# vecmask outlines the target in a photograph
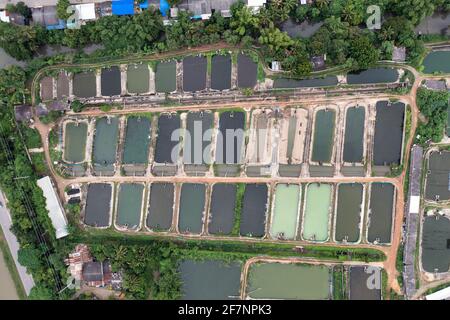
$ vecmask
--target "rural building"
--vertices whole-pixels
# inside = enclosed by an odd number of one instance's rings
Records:
[[[9,23],[10,21],[10,19],[8,14],[5,10],[1,10],[3,11],[0,11],[0,21]]]
[[[69,233],[67,230],[67,220],[62,206],[56,193],[49,176],[45,176],[47,177],[42,178],[37,181],[37,184],[42,190],[46,199],[46,207],[47,209],[56,234],[56,239],[62,238],[68,235]]]
[[[110,263],[107,261],[100,262],[96,261],[91,261],[93,262],[88,262],[83,264],[82,273],[82,279],[88,286],[93,287],[104,287],[111,284],[112,275]]]
[[[79,281],[83,280],[82,279],[83,264],[93,261],[90,251],[87,245],[83,244],[79,244],[75,247],[75,251],[69,254],[69,258],[65,260],[66,265],[68,265],[70,273],[74,278],[75,280]]]
[[[210,18],[213,12],[219,12],[222,16],[226,17],[230,17],[230,9],[233,4],[237,2],[237,0],[183,0],[178,6],[179,9],[188,11],[193,13],[193,18],[205,20]]]
[[[320,56],[315,56],[311,58],[311,62],[313,66],[313,70],[315,71],[324,70],[326,66],[325,65],[326,56],[324,55],[318,55]]]
[[[15,117],[16,121],[21,122],[27,122],[31,120],[32,118],[32,109],[30,105],[17,105],[19,106],[15,106]]]
[[[426,300],[450,300],[450,286],[448,287],[447,287],[434,293],[430,294],[426,296]]]
[[[446,80],[438,80],[428,79],[424,82],[423,86],[427,88],[427,89],[439,91],[442,90],[447,90]]]
[[[392,56],[392,60],[398,62],[405,62],[406,58],[406,48],[404,47],[396,47],[395,45],[393,51]]]

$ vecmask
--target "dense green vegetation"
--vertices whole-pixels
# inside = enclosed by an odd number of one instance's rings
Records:
[[[433,142],[440,142],[444,135],[445,130],[447,126],[447,111],[449,107],[449,102],[450,94],[446,91],[434,91],[423,88],[419,88],[417,95],[417,104],[421,113],[426,117],[427,121],[426,123],[420,122],[416,132],[417,142],[423,144],[431,140]]]
[[[242,1],[235,4],[231,7],[232,18],[226,20],[216,11],[208,21],[192,20],[190,14],[182,11],[171,25],[164,26],[160,12],[152,8],[133,16],[108,16],[88,22],[79,29],[46,30],[38,26],[18,26],[6,23],[0,23],[0,45],[8,53],[17,59],[24,60],[31,59],[42,45],[61,45],[80,50],[91,43],[103,46],[93,55],[109,57],[134,53],[151,53],[215,43],[222,40],[230,44],[248,48],[253,45],[259,46],[267,62],[274,60],[281,61],[283,68],[294,75],[303,76],[308,75],[312,70],[310,59],[315,56],[326,55],[328,66],[343,66],[350,70],[364,69],[371,66],[379,59],[391,59],[393,46],[406,46],[409,63],[418,64],[424,52],[423,42],[414,34],[414,27],[425,17],[437,10],[445,11],[450,9],[450,4],[444,0],[374,0],[319,0],[307,5],[301,5],[295,0],[270,1],[267,8],[262,8],[258,14],[254,14]],[[281,30],[282,23],[291,18],[298,23],[306,21],[324,23],[311,38],[292,38]],[[372,13],[366,13],[369,5],[379,5],[382,16],[390,16],[383,23],[380,30],[371,30],[365,27],[365,23]],[[58,5],[58,15],[62,18],[67,18],[67,0],[59,0]],[[86,56],[80,51],[77,56]]]

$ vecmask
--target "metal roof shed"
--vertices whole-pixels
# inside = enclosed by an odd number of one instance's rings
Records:
[[[67,230],[67,221],[63,210],[58,197],[54,189],[51,181],[49,176],[47,176],[38,180],[37,179],[37,184],[42,190],[46,199],[46,207],[49,213],[49,216],[52,222],[56,235],[56,239],[62,238],[68,235],[69,233]]]
[[[112,1],[112,14],[115,15],[133,15],[134,13],[134,1],[132,0],[114,0],[116,1]]]
[[[80,20],[95,20],[96,18],[95,3],[89,3],[85,4],[81,4],[75,5],[75,9]]]

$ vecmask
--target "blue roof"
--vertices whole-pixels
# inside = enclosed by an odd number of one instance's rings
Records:
[[[168,4],[167,0],[160,0],[160,11],[163,17],[165,17],[170,9],[170,5]]]
[[[148,0],[145,0],[145,1],[139,4],[139,7],[142,9],[148,9]]]
[[[46,28],[47,30],[64,29],[66,28],[66,25],[64,20],[59,19],[59,20],[58,24],[54,25],[48,25]]]
[[[113,1],[112,2],[112,14],[117,15],[133,15],[134,13],[134,0],[115,0]]]

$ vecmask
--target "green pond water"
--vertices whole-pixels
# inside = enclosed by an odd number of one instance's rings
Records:
[[[144,64],[132,64],[128,65],[127,70],[127,88],[128,92],[133,93],[145,93],[149,91],[149,81],[150,77],[149,68],[148,64],[142,63]]]
[[[176,90],[176,61],[170,61],[168,62],[161,62],[157,64],[156,68],[156,72],[155,87],[157,92],[172,92]]]
[[[343,157],[344,162],[362,162],[363,158],[364,138],[365,110],[364,107],[352,107],[347,110],[346,118],[344,142]]]
[[[75,162],[73,163],[81,162],[85,160],[86,145],[87,133],[87,123],[79,123],[71,122],[66,124],[65,129],[65,138],[64,159],[70,162]]]
[[[83,72],[74,74],[73,79],[73,92],[75,96],[82,98],[90,98],[96,96],[96,75],[92,72]]]
[[[128,164],[142,164],[147,163],[148,159],[148,155],[149,149],[151,121],[146,117],[132,116],[127,119],[127,125],[126,129],[125,142],[123,154],[123,163]]]
[[[256,299],[287,299],[310,300],[323,300],[329,298],[329,290],[330,274],[329,269],[325,266],[275,263],[257,263],[250,266],[248,283],[246,293],[250,297]]]
[[[326,110],[322,109],[324,110],[319,110],[316,114],[313,145],[312,158],[312,162],[320,162],[329,163],[331,160],[333,145],[334,132],[335,124],[335,118],[336,112],[333,110]]]
[[[363,192],[363,185],[354,183],[356,184],[339,184],[338,191],[336,225],[335,237],[336,241],[341,241],[345,240],[348,242],[358,242],[360,235],[360,228],[359,226],[361,218],[361,211]]]
[[[201,233],[203,224],[202,219],[204,211],[205,199],[205,185],[201,184],[186,183],[182,185],[180,202],[179,217],[179,228],[180,232]]]
[[[328,232],[329,212],[331,201],[331,196],[332,186],[329,184],[318,184],[314,183],[308,185],[306,193],[306,205],[303,224],[303,233],[302,235],[305,240],[324,241],[328,240]]]
[[[294,239],[296,234],[298,214],[298,210],[300,195],[300,185],[277,184],[275,192],[275,203],[272,222],[270,230],[271,237],[276,238],[282,234],[283,238],[288,239]]]
[[[115,163],[116,157],[116,151],[118,136],[118,119],[113,117],[109,118],[104,117],[97,120],[96,125],[94,141],[93,148],[93,158],[95,164],[106,165],[110,165]]]
[[[426,56],[423,62],[424,69],[424,73],[431,73],[438,72],[449,73],[450,71],[450,51],[433,51]]]
[[[142,199],[143,195],[144,185],[140,184],[121,184],[118,198],[117,217],[117,225],[124,226],[130,229],[135,229],[139,228],[142,209]]]
[[[179,270],[182,282],[182,299],[189,300],[220,300],[239,299],[240,284],[241,264],[238,262],[227,263],[219,260],[209,260],[201,261],[185,260],[180,263]]]
[[[370,220],[368,231],[368,241],[373,242],[377,241],[381,243],[391,243],[392,219],[395,189],[393,185],[389,183],[371,183],[370,208],[369,220]]]

